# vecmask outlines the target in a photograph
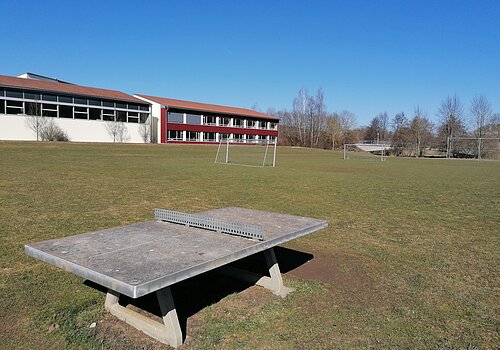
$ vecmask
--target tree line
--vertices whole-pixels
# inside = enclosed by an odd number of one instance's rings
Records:
[[[408,156],[419,157],[433,154],[449,157],[467,157],[471,158],[498,157],[500,145],[500,113],[493,113],[490,101],[483,95],[474,96],[467,109],[457,95],[445,97],[436,112],[437,121],[433,121],[425,110],[418,105],[408,116],[403,110],[391,117],[387,112],[382,112],[373,117],[368,126],[357,126],[356,117],[352,112],[345,110],[338,112],[328,112],[324,99],[324,93],[321,88],[312,96],[307,89],[301,88],[294,99],[291,110],[282,110],[268,109],[267,113],[280,119],[279,129],[280,133],[279,143],[283,145],[331,149],[341,149],[344,145],[367,142],[391,144],[390,154],[398,156]]]

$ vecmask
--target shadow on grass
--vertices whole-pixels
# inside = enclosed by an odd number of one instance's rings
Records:
[[[253,285],[247,282],[225,276],[218,268],[214,270],[177,283],[171,286],[171,288],[184,340],[185,340],[187,332],[187,319],[207,307],[218,302],[224,298],[232,294],[241,292]],[[282,273],[288,272],[313,259],[313,255],[287,248],[279,247],[274,247],[275,254]],[[120,304],[124,306],[131,305],[152,315],[157,321],[161,321],[161,312],[154,292],[150,294],[136,299],[130,298],[124,295],[120,296]],[[243,269],[263,275],[269,275],[267,269],[263,252],[248,257],[229,264],[229,266],[237,267]],[[103,293],[107,293],[107,288],[99,285],[87,279],[84,284]]]

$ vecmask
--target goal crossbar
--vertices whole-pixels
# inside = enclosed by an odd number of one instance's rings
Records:
[[[216,164],[223,164],[244,166],[251,167],[276,167],[276,156],[277,140],[246,140],[222,139],[219,142],[214,162]],[[235,160],[232,156],[234,152],[230,151],[231,146],[238,147],[240,150],[248,146],[251,149],[255,147],[264,147],[262,154],[255,157],[259,158],[262,157],[262,159],[254,161],[254,164],[242,161]],[[271,161],[269,165],[268,162],[269,157],[271,157]]]

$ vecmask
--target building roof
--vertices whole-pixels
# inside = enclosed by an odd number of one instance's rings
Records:
[[[58,82],[47,81],[0,75],[0,86],[34,90],[62,93],[107,99],[124,101],[144,104],[144,101],[119,91],[96,88]]]
[[[194,110],[204,112],[218,113],[225,114],[245,116],[251,117],[264,118],[268,119],[279,120],[279,118],[275,117],[262,113],[249,109],[225,106],[203,103],[181,100],[160,97],[144,95],[140,94],[136,94],[136,95],[148,100],[155,102],[167,107],[174,108],[189,110]]]
[[[41,75],[39,74],[28,72],[16,76],[19,78],[32,79],[36,80],[49,81],[57,82],[62,83],[71,84],[71,83],[60,80],[59,79]]]

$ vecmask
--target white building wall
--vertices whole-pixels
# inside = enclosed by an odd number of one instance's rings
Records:
[[[84,142],[113,142],[112,137],[107,133],[105,121],[86,120],[59,118],[50,118],[66,132],[71,141]],[[0,114],[0,140],[36,140],[36,135],[26,124],[26,116]],[[131,123],[125,123],[129,138],[127,142],[132,143],[144,143],[140,135],[139,128],[141,124]]]
[[[151,104],[151,112],[153,127],[153,143],[160,143],[161,137],[161,121],[160,123],[161,115],[161,111],[162,105],[153,101],[150,100],[137,95],[132,95],[136,98],[144,101]]]

